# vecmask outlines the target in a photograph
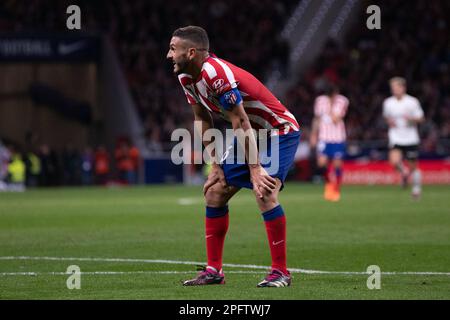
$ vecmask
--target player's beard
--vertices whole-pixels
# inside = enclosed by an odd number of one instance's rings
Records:
[[[185,73],[188,68],[189,63],[188,59],[184,59],[177,62],[175,62],[174,69],[174,73],[178,75],[178,74]]]

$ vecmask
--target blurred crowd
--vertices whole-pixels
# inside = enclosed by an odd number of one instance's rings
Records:
[[[211,44],[211,51],[220,57],[249,70],[262,80],[272,67],[284,68],[290,51],[286,42],[279,37],[281,30],[299,0],[274,1],[270,0],[249,0],[244,2],[237,0],[194,1],[172,0],[142,0],[124,1],[119,0],[75,1],[58,0],[12,1],[6,0],[0,7],[0,31],[65,31],[66,7],[71,4],[78,4],[82,12],[82,29],[110,35],[117,50],[139,113],[144,123],[149,150],[157,153],[165,149],[164,143],[170,141],[170,134],[175,128],[192,126],[192,115],[176,77],[172,73],[172,65],[165,60],[171,35],[176,28],[192,24],[199,25],[208,30]]]
[[[27,187],[50,186],[77,186],[81,185],[86,186],[94,185],[119,184],[133,185],[138,183],[138,178],[141,161],[138,149],[125,138],[120,138],[117,142],[114,154],[110,154],[105,147],[101,145],[95,148],[87,147],[81,151],[69,145],[59,152],[52,150],[47,144],[42,144],[36,151],[34,147],[22,148],[12,142],[0,140],[0,191],[10,190],[15,191],[22,191]]]
[[[270,0],[251,0],[243,2],[238,0],[190,1],[175,0],[133,1],[109,0],[87,1],[50,0],[20,1],[4,0],[0,6],[0,31],[65,31],[66,8],[70,4],[78,4],[82,9],[82,29],[109,35],[117,50],[132,94],[145,127],[148,148],[156,154],[165,151],[171,133],[175,128],[192,126],[192,114],[170,65],[165,59],[172,30],[182,26],[192,24],[203,26],[210,35],[211,51],[221,57],[247,69],[263,81],[272,68],[285,69],[290,50],[288,44],[280,38],[280,32],[298,3],[297,0],[274,1]],[[344,41],[340,44],[330,40],[312,66],[308,68],[299,81],[281,99],[299,120],[306,137],[313,117],[314,100],[326,82],[334,82],[350,100],[350,106],[346,121],[349,141],[378,141],[385,147],[387,130],[381,111],[382,102],[389,94],[388,79],[395,75],[407,78],[409,93],[419,98],[426,115],[426,122],[421,125],[422,153],[448,152],[439,142],[450,138],[449,28],[447,15],[450,3],[444,0],[429,1],[419,0],[412,2],[397,0],[382,3],[382,30],[370,30],[365,27],[367,16],[364,10]]]
[[[395,75],[407,78],[408,93],[418,98],[425,112],[426,122],[420,126],[422,141],[422,153],[450,153],[450,144],[447,150],[441,150],[445,147],[439,144],[439,139],[450,139],[450,49],[449,44],[450,34],[448,17],[446,13],[450,12],[450,3],[446,1],[406,1],[394,0],[382,5],[382,19],[381,30],[375,31],[364,28],[367,16],[363,16],[349,32],[344,42],[339,44],[330,40],[318,58],[296,85],[290,89],[286,96],[285,101],[299,118],[304,127],[308,128],[313,117],[314,100],[328,82],[337,84],[350,101],[350,107],[345,121],[349,140],[354,141],[380,140],[382,144],[386,145],[387,127],[382,116],[382,104],[384,99],[390,95],[388,80]]]

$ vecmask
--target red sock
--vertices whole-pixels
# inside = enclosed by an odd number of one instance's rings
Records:
[[[325,168],[324,175],[324,179],[326,183],[329,183],[330,181],[330,168],[328,166]]]
[[[335,170],[336,184],[336,188],[338,192],[342,183],[343,173],[342,168],[336,168]]]
[[[266,230],[269,242],[270,249],[272,260],[272,269],[277,269],[283,272],[283,273],[287,273],[286,252],[286,219],[282,209],[280,205],[275,208],[267,212],[263,213],[265,221]]]
[[[326,167],[322,167],[318,169],[320,174],[323,178],[325,183],[326,183],[330,182],[329,173],[329,169],[327,165]]]
[[[228,212],[226,214],[218,217],[206,217],[205,224],[206,234],[205,236],[206,240],[207,256],[208,266],[215,268],[218,272],[222,267],[222,261],[224,242],[229,223],[229,217]]]

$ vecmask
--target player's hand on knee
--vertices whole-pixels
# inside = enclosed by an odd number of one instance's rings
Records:
[[[227,187],[227,185],[223,171],[219,165],[215,164],[213,164],[211,171],[208,176],[207,180],[204,185],[203,190],[205,196],[207,192],[210,187],[217,183],[220,183],[223,188]]]
[[[267,172],[261,165],[257,167],[251,168],[250,173],[251,171],[251,180],[253,184],[253,189],[256,194],[258,198],[263,198],[265,193],[270,193],[276,189],[277,185],[276,179],[270,176]]]

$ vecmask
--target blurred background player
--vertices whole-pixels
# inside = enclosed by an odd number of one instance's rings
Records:
[[[419,152],[419,144],[420,140],[417,125],[424,121],[424,113],[417,98],[411,96],[406,93],[406,79],[399,77],[395,77],[389,80],[392,96],[384,100],[383,107],[383,115],[386,120],[389,127],[388,135],[389,141],[389,160],[393,167],[401,174],[403,187],[407,187],[410,175],[412,178],[412,196],[416,198],[420,197],[421,191],[421,173],[417,163]],[[409,163],[409,168],[403,165],[403,158],[407,159]]]
[[[349,101],[346,97],[340,94],[337,86],[333,84],[328,84],[323,95],[318,96],[315,101],[314,108],[314,116],[310,141],[312,148],[317,147],[317,161],[318,169],[323,178],[325,183],[324,194],[324,198],[329,201],[340,201],[340,186],[342,182],[343,169],[342,168],[342,160],[345,155],[346,143],[346,134],[345,125],[343,120],[348,109]],[[332,182],[329,167],[329,160],[331,160],[334,171],[334,180]]]
[[[3,144],[1,140],[0,141],[0,191],[3,191],[7,189],[6,181],[8,174],[8,165],[10,161],[11,155],[11,154],[8,148]]]

